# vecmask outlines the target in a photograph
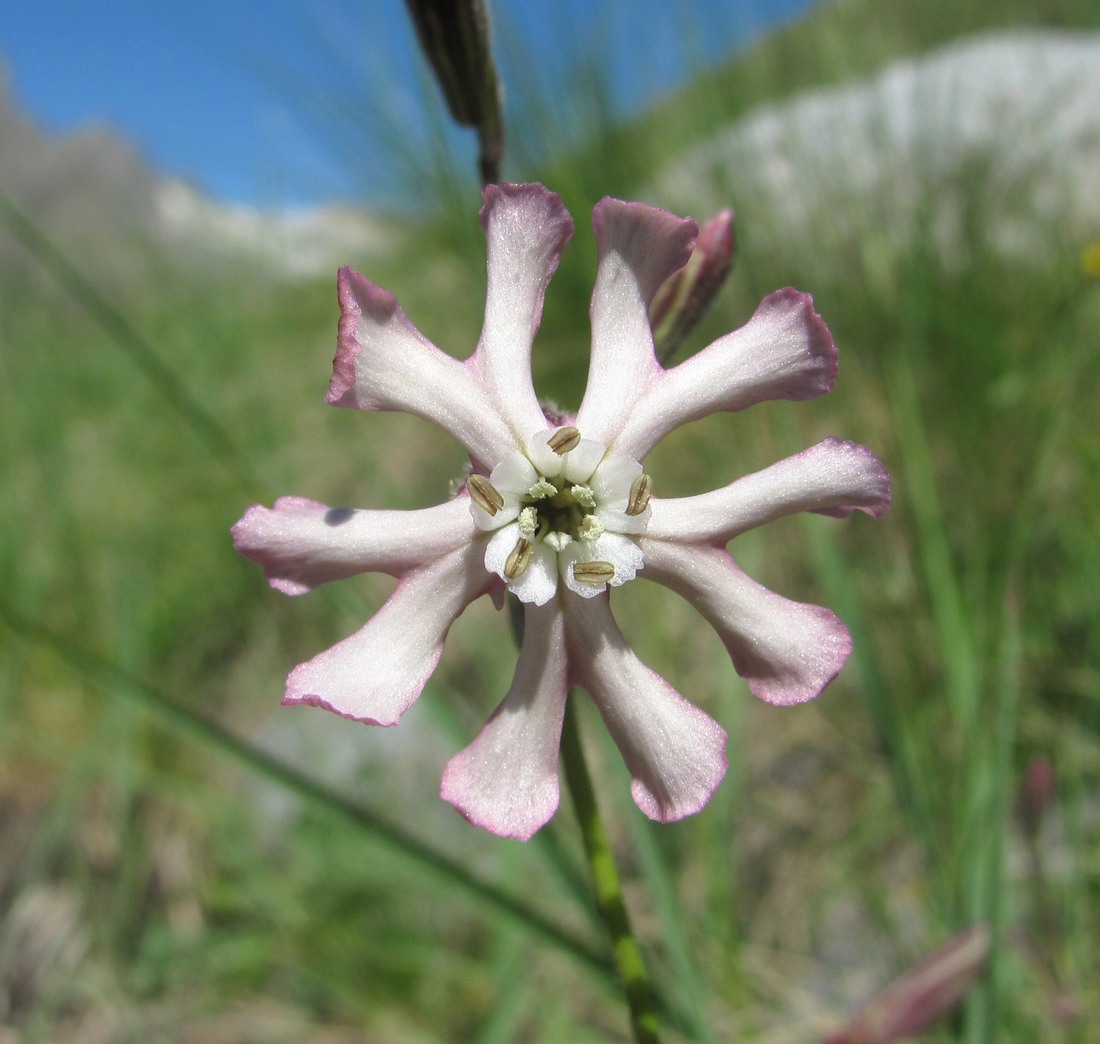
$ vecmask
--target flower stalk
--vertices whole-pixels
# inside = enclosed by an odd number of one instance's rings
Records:
[[[566,705],[561,742],[562,760],[566,782],[581,830],[585,852],[593,879],[598,911],[608,931],[615,967],[625,993],[633,1036],[637,1044],[659,1044],[659,1027],[654,995],[637,941],[632,931],[615,860],[598,808],[595,792],[581,746],[574,702],[571,698]]]
[[[479,140],[479,168],[482,184],[488,184],[499,180],[504,151],[504,137],[500,83],[492,56],[489,14],[484,0],[406,0],[420,46],[435,73],[452,117],[459,125],[476,129]]]

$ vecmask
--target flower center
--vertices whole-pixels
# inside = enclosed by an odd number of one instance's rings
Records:
[[[557,552],[574,540],[587,541],[595,540],[603,533],[604,527],[596,516],[596,497],[591,487],[559,478],[553,480],[541,477],[519,501],[521,506],[518,521],[520,534],[529,541],[543,540]]]
[[[524,451],[511,454],[498,464],[488,478],[473,474],[467,482],[475,522],[480,529],[496,533],[486,546],[486,567],[501,576],[521,600],[541,603],[553,594],[559,578],[574,591],[589,596],[631,579],[642,564],[641,551],[634,537],[645,532],[652,482],[637,462],[608,454],[604,445],[583,438],[575,427],[569,426],[538,433],[527,440]]]

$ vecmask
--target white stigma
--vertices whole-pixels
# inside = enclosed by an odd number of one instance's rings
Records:
[[[583,485],[577,484],[572,486],[571,492],[578,502],[584,507],[590,510],[596,508],[596,497],[594,492],[590,487]]]
[[[529,506],[521,509],[518,519],[518,526],[521,534],[528,539],[532,539],[537,532],[538,526],[538,514],[534,507]]]
[[[578,538],[583,541],[593,541],[599,538],[603,533],[605,529],[604,525],[593,515],[587,515],[582,520],[578,530]]]
[[[572,538],[569,534],[558,531],[554,531],[547,534],[543,542],[554,551],[559,552],[572,543]]]

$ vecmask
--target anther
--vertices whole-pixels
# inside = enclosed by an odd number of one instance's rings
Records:
[[[535,546],[533,542],[524,538],[520,538],[506,560],[503,570],[506,580],[516,580],[524,573],[530,564]]]
[[[581,439],[581,433],[576,427],[567,426],[559,429],[549,438],[547,445],[558,455],[563,455],[577,447]]]
[[[504,498],[496,488],[484,477],[476,474],[470,476],[467,482],[467,488],[473,501],[491,516],[495,516],[498,511],[504,507]]]
[[[576,581],[587,584],[600,585],[611,581],[615,574],[614,566],[610,562],[602,561],[578,562],[573,563],[573,576]]]
[[[649,504],[652,490],[652,480],[650,476],[644,473],[633,480],[629,493],[628,502],[625,513],[629,516],[636,516],[644,513]]]

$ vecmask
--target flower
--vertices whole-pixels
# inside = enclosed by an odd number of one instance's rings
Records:
[[[364,628],[291,672],[283,703],[316,705],[361,722],[392,726],[417,698],[437,665],[449,627],[469,603],[487,592],[499,601],[507,589],[523,603],[524,633],[512,686],[479,735],[445,767],[441,792],[468,820],[502,836],[528,839],[557,809],[559,744],[568,690],[576,683],[592,696],[633,777],[632,796],[648,817],[667,822],[698,812],[726,772],[725,731],[634,656],[611,614],[608,591],[643,575],[683,595],[714,626],[753,693],[774,704],[794,704],[814,697],[832,680],[850,653],[849,633],[829,610],[787,601],[746,577],[725,550],[731,537],[787,513],[806,510],[842,516],[857,508],[877,516],[889,506],[889,478],[876,457],[860,446],[834,438],[711,493],[682,499],[658,499],[640,461],[666,433],[711,412],[739,410],[765,399],[805,399],[828,391],[836,376],[836,346],[808,295],[787,288],[765,298],[747,324],[669,370],[656,361],[647,309],[662,284],[687,263],[698,231],[694,222],[642,204],[603,199],[593,213],[600,262],[591,306],[592,344],[587,390],[576,416],[549,418],[533,390],[529,359],[545,289],[574,226],[559,198],[538,184],[487,186],[481,220],[489,243],[485,321],[477,349],[463,362],[443,353],[416,329],[390,294],[348,268],[339,272],[340,327],[328,402],[336,406],[412,413],[434,422],[457,438],[469,452],[472,470],[461,494],[437,507],[406,511],[334,509],[297,496],[250,508],[232,530],[236,549],[263,566],[271,587],[293,596],[327,582],[374,570],[397,577],[397,589]]]

